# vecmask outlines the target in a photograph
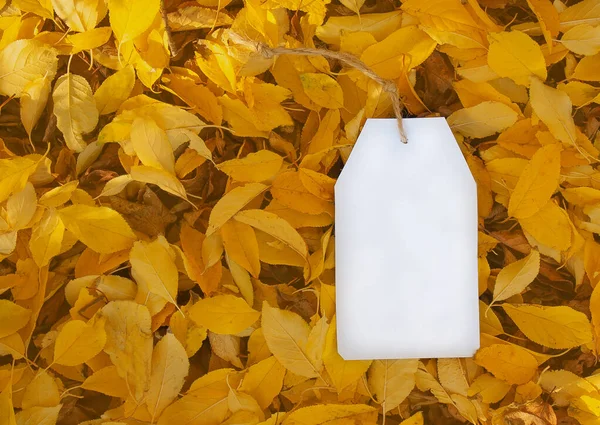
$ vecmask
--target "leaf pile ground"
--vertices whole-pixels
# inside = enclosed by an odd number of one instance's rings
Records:
[[[600,0],[309,0],[0,0],[0,425],[174,425],[295,425],[396,424],[590,425],[600,423],[600,377],[597,360],[600,349],[600,140]],[[270,55],[238,41],[242,38],[274,47],[327,49],[355,55],[383,78],[393,80],[410,116],[445,116],[479,186],[479,277],[481,348],[471,359],[344,361],[336,351],[334,185],[366,118],[393,116],[389,95],[380,85],[335,60],[317,56]]]

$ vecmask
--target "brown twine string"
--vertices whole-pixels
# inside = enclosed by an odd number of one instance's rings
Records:
[[[401,142],[406,144],[408,140],[403,126],[402,117],[402,113],[403,107],[397,87],[394,81],[382,78],[369,67],[353,55],[347,53],[332,51],[324,49],[301,47],[297,48],[275,47],[272,48],[265,44],[257,41],[250,40],[235,33],[230,33],[229,38],[233,43],[248,47],[266,59],[270,59],[276,56],[281,55],[316,56],[321,56],[337,60],[359,71],[369,78],[381,85],[383,89],[390,97],[400,133]]]

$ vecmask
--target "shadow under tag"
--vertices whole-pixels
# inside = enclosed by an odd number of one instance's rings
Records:
[[[479,347],[477,240],[478,223],[476,185],[465,160],[449,127],[444,118],[412,118],[402,120],[409,143],[402,144],[396,119],[368,119],[335,186],[336,304],[338,351],[345,360],[420,358],[471,357]]]

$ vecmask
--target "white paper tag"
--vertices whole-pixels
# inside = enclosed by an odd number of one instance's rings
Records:
[[[368,119],[335,186],[336,302],[338,351],[345,360],[419,358],[471,357],[479,347],[477,240],[477,211],[476,184],[450,129],[444,118],[414,118],[402,120],[409,144],[401,143],[396,119]]]

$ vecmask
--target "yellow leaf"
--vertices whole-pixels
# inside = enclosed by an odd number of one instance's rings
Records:
[[[16,332],[27,325],[31,316],[31,311],[7,300],[0,300],[0,338],[10,335]]]
[[[369,33],[378,41],[382,40],[390,34],[399,28],[402,20],[402,13],[399,9],[391,12],[383,13],[362,14],[359,16],[338,16],[330,17],[324,25],[317,27],[316,32],[317,37],[326,43],[331,44],[336,47],[340,47],[340,41],[342,33],[351,33],[361,31]]]
[[[450,115],[447,120],[452,129],[468,137],[481,138],[490,136],[502,131],[511,126],[517,121],[518,113],[510,107],[503,103],[492,101],[486,101],[472,107],[460,109]]]
[[[9,96],[20,97],[26,86],[31,82],[37,79],[45,76],[51,81],[53,80],[57,70],[58,59],[56,50],[47,46],[36,40],[26,39],[23,39],[12,42],[0,51],[0,95]]]
[[[51,79],[46,75],[32,80],[23,87],[20,102],[20,115],[22,124],[30,137],[33,129],[44,111],[51,89]]]
[[[364,3],[366,1],[364,0],[340,0],[341,3],[348,8],[357,14],[361,13],[360,12],[360,9]]]
[[[112,32],[110,27],[101,27],[89,30],[85,32],[72,34],[67,35],[65,41],[71,45],[70,54],[76,54],[86,50],[90,50],[98,48],[107,43],[111,36]]]
[[[424,32],[415,25],[403,27],[397,30],[380,42],[366,48],[360,57],[362,61],[381,77],[389,79],[395,79],[401,76],[405,72],[419,65],[427,59],[436,47],[437,43]]]
[[[208,236],[215,232],[221,226],[243,208],[252,200],[267,190],[268,186],[258,183],[249,183],[245,185],[237,187],[227,193],[216,203],[211,212],[207,229],[206,234]]]
[[[595,0],[585,0],[572,5],[560,13],[561,31],[563,31],[584,21],[594,25],[600,24],[600,16],[597,10],[597,4]]]
[[[100,0],[52,0],[52,4],[57,15],[74,31],[83,32],[94,29],[99,22],[103,19],[107,11],[105,2]]]
[[[236,221],[247,224],[272,236],[286,245],[305,258],[308,254],[306,243],[302,237],[287,221],[272,213],[262,210],[247,210],[238,212],[234,217]]]
[[[258,278],[260,271],[259,251],[255,233],[252,227],[236,220],[232,220],[223,224],[221,228],[221,234],[224,247],[228,255],[238,264],[246,270],[251,273],[253,277]]]
[[[469,397],[480,396],[484,403],[496,403],[502,400],[511,388],[512,385],[487,373],[478,376],[473,382],[469,388],[468,395]]]
[[[134,120],[131,127],[131,144],[136,154],[142,163],[147,166],[162,169],[172,174],[175,172],[175,162],[172,147],[165,131],[158,126],[154,120],[148,118],[140,117]]]
[[[190,317],[195,323],[208,329],[213,332],[220,334],[236,334],[244,330],[257,321],[261,313],[253,309],[241,298],[231,295],[219,295],[211,298],[205,298],[195,303],[189,310]]]
[[[0,423],[7,425],[17,425],[16,422],[13,405],[12,398],[12,385],[9,383],[0,393]]]
[[[577,54],[591,56],[600,52],[600,28],[589,25],[584,23],[571,28],[563,34],[560,41],[569,50]]]
[[[166,85],[165,88],[178,96],[197,113],[217,125],[221,125],[223,117],[222,109],[214,93],[204,85],[199,85],[194,79],[185,77],[186,76],[175,74],[162,77]],[[211,28],[214,21],[215,20],[211,20]],[[215,13],[212,9],[210,13]]]
[[[12,193],[23,190],[30,176],[35,172],[38,165],[38,161],[34,161],[31,157],[16,157],[12,158],[0,159],[0,202],[4,202]]]
[[[112,397],[126,398],[130,395],[127,386],[127,381],[118,375],[117,367],[111,365],[94,372],[91,376],[87,377],[81,385],[83,389],[102,393]]]
[[[75,366],[86,362],[90,359],[98,354],[105,346],[107,337],[104,328],[104,320],[94,320],[93,323],[86,323],[80,320],[74,320],[69,322],[60,330],[55,343],[53,363],[69,366]]]
[[[363,360],[353,361],[343,359],[338,352],[337,347],[336,320],[335,315],[332,319],[327,332],[323,357],[324,365],[330,377],[338,392],[341,392],[349,386],[353,384],[358,380],[366,373],[372,362]]]
[[[600,76],[597,72],[598,66],[600,63],[600,54],[595,54],[597,55],[583,57],[577,64],[571,76],[571,78],[587,81],[600,81]]]
[[[126,381],[129,392],[134,395],[136,400],[140,401],[148,387],[151,369],[152,345],[151,318],[148,308],[132,301],[112,301],[102,308],[100,315],[106,318],[106,327],[107,341],[104,350],[110,357],[112,362],[117,368],[119,375]]]
[[[93,207],[86,205],[80,204],[78,205],[72,205],[57,211],[60,218],[68,230],[74,234],[77,238],[96,252],[107,254],[127,249],[133,245],[136,237],[127,223],[119,213],[107,207]]]
[[[559,144],[554,143],[545,146],[539,149],[525,168],[520,176],[516,186],[510,197],[508,208],[509,215],[521,219],[530,217],[538,212],[548,202],[558,186],[560,175],[560,155],[562,148]]]
[[[531,83],[530,96],[530,100],[533,111],[548,128],[556,138],[564,143],[574,145],[577,139],[576,129],[572,115],[572,104],[570,99],[567,94],[559,90],[547,86],[540,80],[532,78]]]
[[[421,410],[410,417],[404,420],[399,424],[401,425],[422,425],[424,424],[423,413]]]
[[[550,0],[526,0],[530,8],[535,14],[538,19],[545,40],[548,46],[552,47],[554,40],[559,33],[560,22],[558,12]]]
[[[120,45],[134,39],[148,29],[155,19],[160,7],[160,0],[108,0],[108,8],[110,20],[110,24]]]
[[[232,19],[220,10],[215,10],[201,7],[192,4],[188,6],[179,8],[174,12],[168,13],[168,22],[173,32],[201,29],[210,29],[221,26],[232,24]],[[214,7],[224,8],[230,1],[225,0],[221,3],[214,4]]]
[[[234,159],[225,161],[218,165],[219,170],[230,176],[234,180],[244,182],[260,182],[271,179],[280,169],[283,163],[282,157],[268,150],[262,150],[252,153],[241,159]]]
[[[594,337],[595,349],[596,353],[600,352],[600,285],[596,285],[590,297],[589,306],[590,311],[591,315],[591,321],[593,332]]]
[[[37,203],[37,197],[33,185],[28,182],[22,190],[12,195],[8,200],[6,204],[6,216],[8,224],[12,230],[18,230],[27,227],[29,223],[32,219],[36,211]]]
[[[86,145],[81,135],[93,131],[97,124],[99,116],[90,86],[86,79],[81,76],[68,73],[59,77],[55,84],[54,90],[52,95],[54,103],[54,115],[56,116],[58,129],[62,132],[68,147],[75,152],[82,152]]]
[[[79,182],[75,180],[50,190],[42,195],[39,200],[39,203],[48,207],[58,207],[64,204],[70,200],[73,192],[76,190]]]
[[[593,340],[591,326],[585,314],[566,306],[546,306],[522,304],[513,305],[509,304],[503,304],[504,310],[526,336],[534,342],[547,347],[560,349],[577,347]]]
[[[467,9],[464,4],[458,0],[436,0],[424,2],[417,0],[410,0],[402,3],[402,10],[408,14],[413,16],[419,19],[420,25],[427,29],[431,33],[432,29],[439,34],[440,40],[445,42],[452,41],[459,41],[463,43],[467,40],[469,41],[468,47],[480,46],[484,46],[485,40],[481,26]],[[465,47],[461,43],[459,46]]]
[[[308,353],[308,347],[307,347],[310,329],[307,323],[298,315],[292,312],[270,307],[266,301],[263,303],[262,318],[262,328],[265,339],[270,350],[278,361],[287,369],[295,374],[309,378],[320,376],[320,371],[313,363]]]
[[[496,279],[493,294],[493,298],[492,303],[499,301],[505,300],[513,296],[521,293],[535,278],[538,275],[540,266],[540,257],[539,252],[535,250],[531,250],[530,254],[524,258],[508,265],[501,270]]]
[[[524,231],[531,235],[535,240],[544,245],[562,251],[566,251],[570,247],[572,239],[572,233],[570,221],[567,212],[550,200],[545,206],[540,209],[537,213],[530,217],[519,220],[519,223]]]
[[[285,368],[277,361],[275,357],[271,356],[249,367],[240,387],[239,390],[252,396],[258,403],[261,409],[266,409],[272,402],[274,397],[278,395],[282,388],[285,372]]]
[[[11,5],[19,9],[24,12],[30,12],[35,14],[49,19],[53,19],[53,6],[50,0],[15,0],[11,2]]]
[[[333,205],[329,202],[319,198],[314,195],[304,186],[300,177],[299,172],[291,171],[287,171],[278,175],[272,183],[271,192],[274,198],[281,204],[285,206],[304,213],[315,215],[323,213],[333,216]]]
[[[145,401],[152,418],[159,417],[163,410],[175,400],[182,388],[189,369],[189,363],[187,355],[183,346],[172,333],[167,333],[156,345],[152,356],[150,384]]]
[[[32,407],[27,409],[23,409],[15,415],[17,425],[27,425],[31,424],[42,425],[56,425],[59,413],[63,405],[60,404],[54,407]]]
[[[155,184],[165,191],[181,198],[187,201],[187,195],[183,184],[178,180],[176,176],[162,169],[153,167],[143,166],[132,166],[130,172],[131,178],[136,181],[151,184]]]
[[[538,364],[535,358],[529,352],[518,346],[511,344],[495,344],[479,349],[475,356],[475,362],[489,371],[495,376],[511,384],[523,384],[532,379],[537,370]]]
[[[94,94],[96,105],[100,115],[110,114],[118,110],[122,103],[128,98],[132,91],[135,83],[135,72],[133,66],[129,64],[104,80],[102,84],[98,88]]]
[[[402,402],[403,402],[415,386],[415,377],[418,367],[418,360],[412,359],[410,360],[375,360],[372,364],[368,372],[368,385],[370,390],[382,407],[384,414],[397,407]]]
[[[327,75],[319,73],[305,73],[300,75],[300,79],[304,91],[311,101],[322,107],[333,109],[338,109],[344,106],[343,92],[342,89],[336,81]]]
[[[510,32],[493,33],[488,36],[490,44],[488,55],[488,64],[493,71],[500,76],[510,78],[518,84],[526,86],[530,86],[530,76],[538,76],[542,81],[546,79],[547,75],[545,60],[539,45],[525,33],[518,31],[512,31]]]
[[[29,243],[29,248],[33,259],[38,267],[43,267],[47,265],[53,257],[60,253],[65,227],[56,210],[52,209],[48,209],[34,228]]]
[[[448,392],[460,394],[466,397],[469,385],[465,376],[466,370],[460,359],[454,358],[443,358],[437,360],[437,367],[438,377],[441,384]]]
[[[363,404],[323,404],[300,408],[289,414],[283,421],[282,425],[319,425],[348,423],[361,424],[375,423],[377,416],[377,411],[374,407]]]
[[[52,407],[57,406],[60,402],[60,393],[56,382],[54,378],[44,370],[40,370],[33,378],[33,379],[25,388],[21,405],[23,409],[28,409],[34,407]]]
[[[207,330],[203,327],[196,324],[189,316],[189,310],[193,304],[191,302],[181,308],[181,309],[184,314],[173,314],[170,319],[169,324],[171,331],[184,347],[188,357],[192,357],[200,348],[203,342],[207,337]]]

